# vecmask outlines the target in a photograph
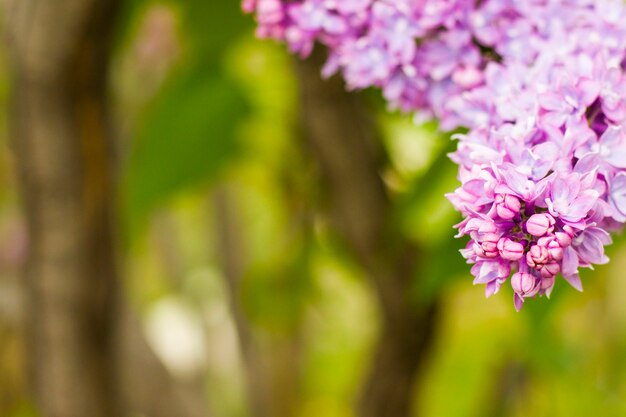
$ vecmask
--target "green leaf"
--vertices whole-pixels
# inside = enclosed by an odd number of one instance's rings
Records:
[[[117,38],[117,44],[131,36],[142,14],[150,7],[157,5],[165,5],[178,12],[181,18],[181,27],[185,31],[185,36],[191,43],[192,53],[202,56],[206,59],[210,59],[213,64],[218,63],[221,56],[238,37],[245,31],[251,32],[254,21],[252,17],[244,14],[241,8],[240,1],[236,0],[229,1],[205,0],[127,0],[123,2],[118,25]]]
[[[216,57],[227,51],[229,46],[243,31],[252,27],[253,19],[249,16],[243,15],[239,0],[224,1],[208,0],[180,0],[176,3],[181,5],[183,24],[196,51],[208,57]]]
[[[201,0],[130,0],[123,13],[120,31],[128,36],[143,14],[153,5],[162,4],[170,6],[180,18],[180,28],[182,32],[184,56],[177,69],[169,75],[168,80],[138,125],[125,179],[124,196],[130,228],[134,228],[141,225],[143,218],[152,210],[180,191],[206,183],[215,177],[225,165],[238,151],[237,130],[248,113],[248,103],[225,67],[225,57],[244,29],[251,24],[251,19],[243,15],[237,2],[221,2]]]
[[[218,73],[208,73],[200,65],[197,69],[174,75],[151,108],[141,124],[129,164],[126,186],[126,195],[131,224],[135,224],[153,208],[181,190],[205,183],[216,176],[227,161],[235,155],[238,148],[237,129],[248,110],[248,105],[236,86],[228,78]]]

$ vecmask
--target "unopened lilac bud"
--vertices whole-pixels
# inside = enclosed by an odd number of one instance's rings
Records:
[[[563,249],[559,246],[555,247],[549,247],[548,250],[551,258],[555,261],[561,261],[563,258],[563,253],[564,255]]]
[[[501,238],[498,242],[497,246],[499,253],[502,258],[507,260],[516,261],[522,258],[524,253],[524,247],[521,243],[513,241],[509,238]]]
[[[494,202],[497,214],[501,219],[506,220],[510,220],[514,218],[519,213],[521,208],[521,204],[518,198],[514,196],[506,194],[496,194]]]
[[[532,215],[526,222],[526,231],[530,234],[534,236],[539,237],[543,236],[548,233],[551,233],[554,229],[555,219],[549,214],[545,213],[541,213]]]
[[[572,241],[572,238],[568,233],[564,232],[556,232],[555,234],[555,238],[561,247],[561,248],[565,248],[571,245]]]
[[[516,272],[511,278],[511,285],[515,293],[516,293],[523,297],[531,297],[539,291],[541,282],[539,280],[529,273],[523,272]]]
[[[543,277],[541,281],[541,290],[545,292],[548,292],[548,295],[555,282],[555,278],[556,274],[553,275],[549,277]]]
[[[498,251],[497,244],[500,238],[498,234],[492,233],[487,233],[482,237],[481,242],[482,256],[489,258],[494,258],[498,256]]]
[[[544,264],[539,270],[543,278],[547,278],[555,276],[560,272],[560,266],[557,262],[552,261],[551,262]]]
[[[576,232],[571,226],[567,225],[566,224],[563,228],[563,231],[568,234],[568,236],[573,239],[576,233]]]
[[[526,256],[526,260],[529,267],[539,270],[544,264],[548,262],[549,258],[549,253],[546,247],[538,245],[533,245],[530,249]]]
[[[557,261],[560,261],[563,257],[563,247],[559,243],[555,236],[546,236],[548,237],[543,237],[538,240],[538,245],[546,247],[550,256],[550,259]]]
[[[558,261],[562,260],[563,256],[563,249],[558,242],[559,241],[553,240],[548,246],[548,251],[552,260]]]
[[[546,277],[542,277],[540,287],[540,294],[545,295],[549,298],[551,294],[554,287],[556,275],[552,275],[554,276]]]

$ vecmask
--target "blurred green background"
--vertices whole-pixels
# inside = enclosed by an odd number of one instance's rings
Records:
[[[110,86],[116,142],[117,211],[123,290],[138,316],[144,338],[176,382],[202,397],[210,416],[258,416],[263,406],[271,417],[349,417],[358,415],[355,406],[365,383],[377,341],[383,336],[380,300],[365,268],[327,218],[328,191],[315,156],[307,142],[300,101],[300,87],[294,61],[280,44],[255,39],[253,18],[243,15],[235,1],[178,0],[164,1],[132,0],[125,2],[115,37]],[[379,128],[379,144],[385,157],[380,174],[388,192],[393,215],[393,233],[424,252],[407,296],[418,304],[438,299],[439,309],[433,338],[412,390],[413,415],[434,417],[626,415],[626,249],[626,240],[618,236],[609,250],[611,264],[583,273],[584,293],[578,293],[559,279],[551,300],[531,300],[516,314],[510,287],[486,301],[482,286],[472,287],[472,278],[458,251],[466,242],[454,239],[453,225],[460,220],[443,195],[456,187],[456,168],[445,156],[454,146],[448,136],[437,133],[435,124],[416,126],[409,117],[386,109],[377,91],[358,94]],[[0,64],[1,140],[0,161],[0,417],[37,416],[25,372],[29,359],[24,343],[23,320],[25,305],[19,272],[29,245],[17,191],[6,117],[11,80],[4,57]]]

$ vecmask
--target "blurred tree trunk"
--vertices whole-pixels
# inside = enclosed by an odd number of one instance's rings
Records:
[[[139,412],[149,417],[199,417],[208,415],[202,392],[187,391],[171,377],[145,342],[139,322],[124,301],[119,286],[114,240],[115,210],[112,140],[107,99],[107,87],[111,42],[119,0],[12,0],[8,6],[10,49],[14,74],[11,123],[14,151],[28,228],[29,248],[25,270],[27,329],[30,380],[39,412],[46,417],[113,417]]]
[[[12,137],[29,235],[29,248],[25,271],[27,290],[28,338],[30,377],[38,408],[44,417],[113,417],[119,415],[115,380],[112,341],[117,280],[112,231],[113,214],[111,160],[111,144],[105,91],[112,31],[118,0],[15,0],[9,4],[10,45],[14,76],[12,104]]]
[[[320,69],[324,58],[318,50],[310,60],[298,61],[297,67],[301,91],[302,115],[307,137],[324,175],[330,196],[330,218],[335,227],[371,277],[379,298],[382,312],[382,329],[368,378],[365,382],[358,406],[358,417],[408,417],[411,413],[414,385],[418,371],[432,339],[436,313],[436,304],[419,305],[411,300],[409,288],[418,271],[422,254],[399,233],[392,230],[392,207],[386,188],[380,176],[386,160],[374,121],[357,95],[346,92],[343,82],[337,76],[330,80],[321,80]]]

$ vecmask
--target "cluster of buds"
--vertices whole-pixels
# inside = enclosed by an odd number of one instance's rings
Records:
[[[475,284],[486,284],[486,295],[489,296],[499,291],[501,285],[511,276],[511,285],[515,293],[515,305],[517,309],[521,308],[525,298],[541,295],[550,295],[555,283],[556,276],[563,271],[566,278],[575,288],[582,290],[580,279],[572,262],[577,259],[576,250],[572,245],[578,234],[574,228],[555,217],[545,209],[524,204],[519,197],[512,194],[495,194],[494,203],[488,215],[468,217],[459,227],[462,234],[467,234],[472,238],[462,253],[473,265],[472,272],[475,276]],[[606,259],[594,259],[599,263],[603,263]],[[580,238],[576,244],[580,246]]]

